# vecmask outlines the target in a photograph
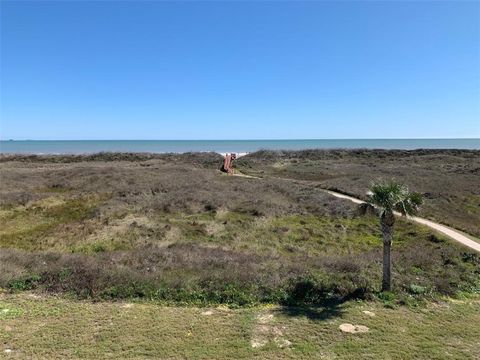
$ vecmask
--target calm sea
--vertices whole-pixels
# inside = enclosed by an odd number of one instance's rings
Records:
[[[110,140],[46,141],[33,141],[29,140],[21,141],[0,141],[0,153],[45,154],[77,154],[101,152],[150,152],[154,153],[173,152],[204,152],[208,151],[219,152],[253,152],[261,149],[280,150],[323,149],[357,149],[361,148],[374,149],[403,149],[407,150],[416,149],[480,149],[480,139],[344,139],[292,140],[146,140]]]

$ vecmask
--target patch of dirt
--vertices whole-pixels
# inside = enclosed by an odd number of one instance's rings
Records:
[[[353,333],[365,333],[369,331],[369,329],[367,326],[361,325],[354,325],[346,323],[339,325],[339,329],[343,332],[355,334]]]
[[[167,232],[165,236],[165,240],[167,243],[171,242],[175,242],[182,238],[182,234],[181,230],[177,227],[171,227]]]
[[[257,348],[265,346],[268,342],[268,340],[264,339],[252,338],[251,343],[252,348]]]
[[[57,196],[50,196],[52,197],[47,197],[30,203],[26,206],[33,208],[41,208],[46,209],[54,207],[61,206],[65,204],[65,199],[62,198]]]
[[[232,311],[233,310],[228,307],[229,306],[224,305],[220,305],[216,307],[216,310],[220,311],[224,313],[231,313]]]
[[[214,235],[224,230],[225,226],[222,224],[212,222],[207,224],[205,229],[208,235]]]
[[[288,340],[283,338],[275,338],[274,340],[278,347],[282,348],[287,347],[288,347],[293,344]]]
[[[283,326],[278,326],[273,323],[275,319],[273,314],[268,312],[263,313],[256,316],[257,322],[252,332],[251,345],[252,348],[258,348],[262,347],[266,345],[270,342],[272,342],[281,348],[285,348],[292,345],[291,341],[285,338],[284,333],[287,327]]]
[[[141,216],[127,215],[125,218],[112,220],[110,224],[104,226],[96,231],[85,239],[85,243],[93,243],[97,241],[107,240],[113,238],[122,237],[133,228],[142,226],[148,228],[155,226],[154,221],[145,216]]]
[[[38,295],[39,294],[30,293],[26,295],[29,297],[29,298],[37,300],[42,299],[42,296]]]

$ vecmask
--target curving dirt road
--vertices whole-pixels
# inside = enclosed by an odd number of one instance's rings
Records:
[[[431,228],[472,249],[480,252],[480,244],[472,240],[458,231],[446,226],[423,218],[417,217],[407,217],[413,221],[422,224]],[[346,195],[329,190],[323,190],[333,196],[340,198],[347,199],[355,203],[361,204],[365,201]],[[401,216],[398,212],[396,215]]]
[[[407,217],[411,220],[431,228],[468,247],[480,253],[480,242],[477,242],[466,236],[459,231],[446,226],[423,218],[417,217]],[[338,198],[346,199],[358,204],[364,203],[365,202],[357,198],[336,192],[331,190],[321,189],[323,191],[329,194]],[[262,179],[259,177],[252,176],[239,173],[235,173],[234,176],[257,179]],[[396,215],[400,216],[402,215],[396,212]],[[305,182],[303,181],[293,180],[299,182]]]

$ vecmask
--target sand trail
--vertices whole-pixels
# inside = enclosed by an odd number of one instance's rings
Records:
[[[480,242],[477,242],[471,239],[474,236],[465,236],[462,232],[441,224],[434,222],[430,220],[419,217],[413,216],[415,217],[407,217],[412,221],[426,226],[445,235],[450,238],[480,253]],[[353,202],[357,204],[361,204],[365,202],[360,199],[354,197],[330,190],[324,189],[319,189],[329,194],[338,198],[345,199]],[[233,174],[234,176],[258,179],[262,179],[263,178],[241,174]],[[296,182],[304,182],[297,180],[291,180]],[[402,215],[399,213],[394,213],[398,216]],[[291,179],[285,179],[281,178],[284,180],[289,180]],[[312,183],[312,181],[308,181],[308,183]]]

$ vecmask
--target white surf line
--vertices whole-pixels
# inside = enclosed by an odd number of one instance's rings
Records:
[[[238,158],[245,156],[249,154],[249,152],[241,152],[237,153],[231,152],[237,155],[235,156]],[[225,157],[227,153],[225,152],[216,152],[219,154],[223,156],[224,157]]]
[[[413,221],[421,224],[431,228],[451,238],[476,251],[480,252],[480,244],[472,240],[458,231],[444,225],[422,218],[413,216],[414,217],[406,217]],[[347,195],[346,195],[329,190],[323,190],[326,192],[335,197],[349,200],[355,203],[360,204],[365,202],[361,200]],[[394,215],[401,216],[401,214],[396,211]]]

